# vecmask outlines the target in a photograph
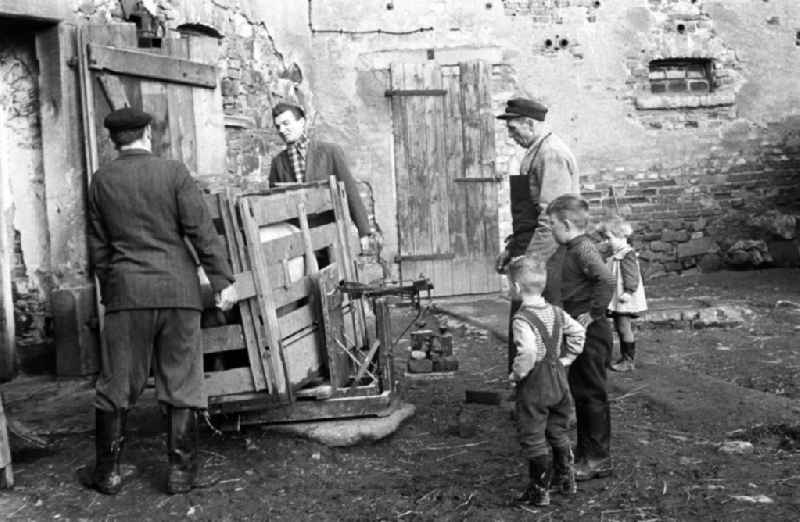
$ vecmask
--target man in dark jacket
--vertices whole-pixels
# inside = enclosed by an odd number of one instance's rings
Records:
[[[119,463],[127,412],[143,391],[152,363],[158,400],[165,406],[168,416],[168,445],[169,471],[167,488],[170,493],[186,492],[197,484],[197,411],[207,409],[207,398],[203,389],[203,364],[200,323],[202,307],[197,267],[184,239],[192,244],[217,296],[217,305],[223,309],[230,308],[236,300],[232,272],[198,186],[183,163],[156,157],[151,152],[150,115],[130,107],[109,113],[104,123],[119,154],[115,160],[103,166],[94,174],[89,191],[89,241],[90,255],[105,307],[101,369],[96,385],[96,442],[97,460],[90,481],[92,487],[106,494],[118,494],[122,485]]]
[[[283,183],[298,183],[318,181],[327,181],[332,174],[345,186],[351,217],[357,228],[361,241],[362,251],[367,251],[375,232],[370,223],[367,211],[360,196],[357,184],[347,165],[342,148],[335,144],[306,138],[306,122],[304,109],[296,105],[282,102],[275,105],[272,111],[273,121],[287,147],[272,160],[269,180],[271,187]]]

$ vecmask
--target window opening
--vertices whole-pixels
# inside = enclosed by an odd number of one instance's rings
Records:
[[[700,95],[710,93],[715,88],[714,75],[714,64],[712,59],[702,58],[672,58],[666,59],[652,60],[649,64],[649,73],[650,89],[653,94],[687,94]]]

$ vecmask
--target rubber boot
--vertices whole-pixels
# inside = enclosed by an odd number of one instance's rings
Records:
[[[96,463],[91,475],[88,486],[102,493],[109,495],[116,495],[122,489],[122,475],[120,471],[120,457],[124,440],[124,432],[127,414],[127,410],[117,410],[112,412],[96,409]]]
[[[518,500],[521,503],[525,503],[535,506],[548,506],[550,503],[550,494],[549,494],[552,471],[552,460],[549,455],[545,455],[529,460],[529,469],[530,481],[526,490]]]
[[[557,447],[553,447],[553,477],[552,481],[553,491],[566,495],[572,495],[577,493],[577,484],[575,476],[574,461],[573,453],[570,447],[561,448]]]
[[[196,487],[196,483],[198,467],[197,444],[198,437],[197,412],[193,409],[168,406],[168,427],[167,438],[169,469],[167,483],[167,490],[169,494],[184,493]]]

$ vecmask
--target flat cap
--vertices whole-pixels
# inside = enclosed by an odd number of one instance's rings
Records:
[[[508,100],[505,108],[505,112],[496,118],[507,120],[522,117],[529,117],[539,121],[544,121],[548,108],[537,101],[523,98],[514,98]]]
[[[113,111],[106,116],[104,120],[104,126],[110,131],[119,131],[136,129],[144,127],[151,122],[152,116],[146,112],[130,107],[124,108]]]

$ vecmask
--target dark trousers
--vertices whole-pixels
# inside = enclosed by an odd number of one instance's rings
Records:
[[[101,353],[101,370],[97,380],[95,405],[97,409],[108,411],[131,408],[142,393],[152,364],[158,401],[180,408],[207,408],[207,398],[203,389],[204,375],[200,323],[201,311],[189,309],[165,308],[153,309],[125,310],[105,313],[103,334],[105,346]]]
[[[524,385],[524,381],[518,386],[516,406],[518,435],[524,458],[531,459],[549,454],[549,447],[564,448],[570,448],[570,440],[568,430],[568,425],[571,406],[568,392],[563,393],[561,400],[554,404],[546,405],[529,398],[535,392]]]
[[[613,345],[612,332],[607,318],[594,320],[588,327],[583,351],[570,366],[568,377],[570,387],[575,404],[577,431],[576,459],[587,458],[594,460],[610,457],[610,411],[606,386],[606,366],[610,359]]]
[[[521,306],[523,302],[520,300],[512,300],[509,316],[508,331],[508,372],[510,373],[513,368],[513,362],[517,351],[514,343],[513,330],[513,320],[514,316]]]

